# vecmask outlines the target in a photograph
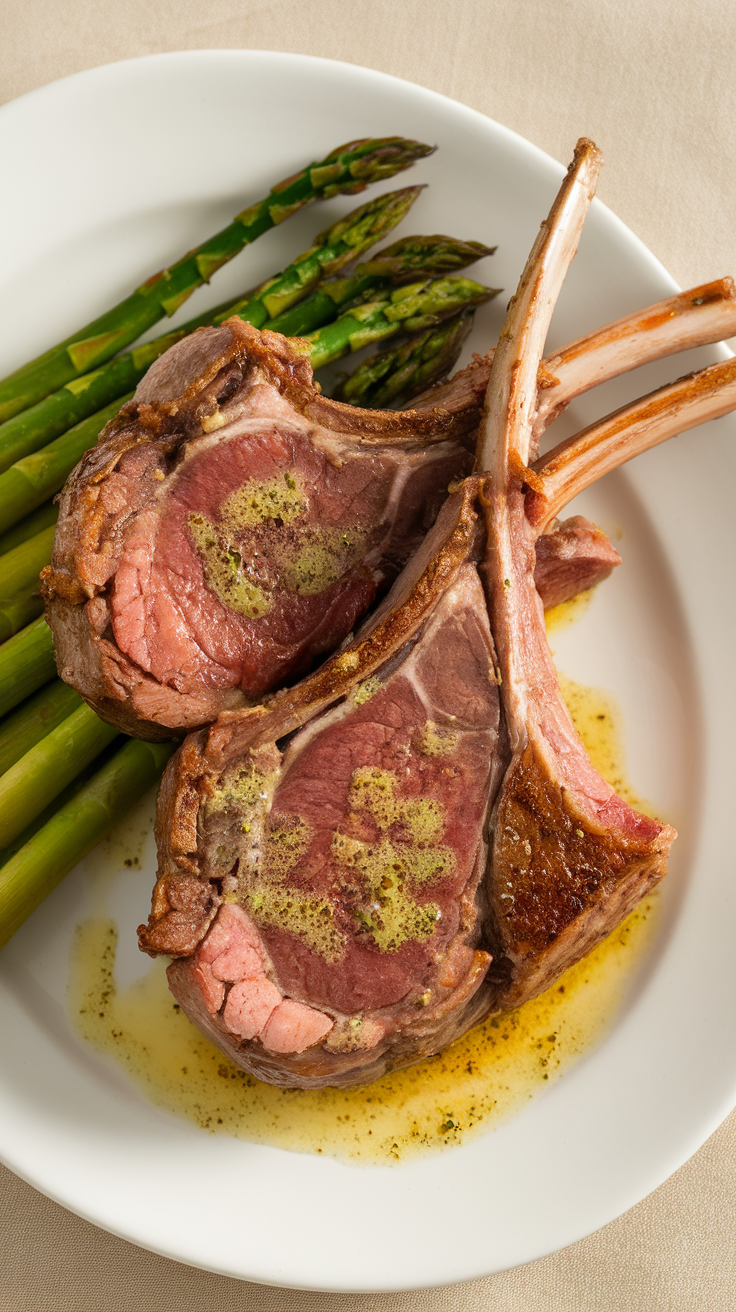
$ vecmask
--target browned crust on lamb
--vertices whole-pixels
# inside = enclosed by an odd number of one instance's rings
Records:
[[[155,831],[159,863],[148,924],[138,927],[140,948],[153,956],[163,953],[174,956],[188,956],[195,950],[213,920],[221,901],[218,890],[201,874],[197,858],[199,809],[207,788],[208,765],[203,754],[207,735],[203,731],[190,735],[170,760],[163,775],[158,796]]]
[[[446,385],[431,402],[403,411],[385,411],[364,409],[323,397],[314,384],[311,365],[305,355],[299,353],[299,339],[290,339],[268,331],[259,331],[236,317],[225,322],[236,337],[249,362],[264,369],[285,398],[308,419],[329,429],[354,436],[366,443],[383,443],[412,445],[461,437],[478,427],[485,389],[477,382],[474,388],[466,378],[467,370],[457,376],[457,382]],[[470,371],[475,380],[477,372]]]
[[[201,328],[177,345],[174,366],[165,355],[155,362],[124,411],[135,416],[151,433],[164,434],[172,417],[180,420],[186,410],[198,425],[217,409],[212,384],[227,366],[244,364],[262,371],[290,404],[312,422],[369,443],[412,445],[461,437],[475,430],[479,421],[488,373],[481,356],[451,382],[426,395],[415,408],[401,411],[367,410],[324,397],[315,383],[306,343],[265,330],[258,330],[234,316],[217,329]],[[211,358],[211,350],[197,350],[201,343],[210,342],[216,332],[221,336],[218,353]],[[179,367],[184,346],[188,346],[187,369]]]
[[[48,588],[46,604],[46,617],[53,633],[57,664],[60,676],[76,688],[100,718],[128,734],[151,741],[171,740],[212,722],[222,705],[222,699],[204,689],[196,696],[178,695],[174,714],[167,717],[166,707],[160,707],[159,722],[148,718],[163,700],[160,685],[148,674],[122,654],[109,636],[109,609],[106,597],[101,595],[77,605],[70,604]]]
[[[674,830],[653,821],[637,835],[603,828],[597,833],[577,809],[573,798],[551,774],[546,761],[531,740],[512,764],[505,780],[495,821],[493,867],[505,877],[488,883],[492,930],[490,936],[496,982],[495,1010],[508,1011],[546,989],[562,972],[593,950],[663,877]]]

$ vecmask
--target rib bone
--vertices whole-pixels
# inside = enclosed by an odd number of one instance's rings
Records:
[[[601,476],[637,455],[707,421],[721,417],[736,408],[736,359],[732,358],[710,366],[653,392],[589,426],[536,461],[532,467],[540,481],[534,481],[533,495],[527,505],[527,514],[539,531],[543,532],[569,501]]]
[[[535,456],[541,435],[575,398],[601,384],[636,368],[677,353],[716,343],[736,334],[736,287],[732,278],[724,278],[673,296],[606,325],[578,339],[545,358],[539,368],[537,413],[532,428],[530,454]],[[478,409],[487,386],[494,351],[477,357],[447,383],[434,387],[414,402],[414,408],[423,413],[433,406],[447,405],[451,410]]]
[[[484,571],[502,681],[502,698],[512,757],[496,802],[492,857],[485,884],[490,906],[489,936],[498,986],[497,1003],[505,1008],[517,1005],[549,983],[561,969],[589,951],[664,873],[666,856],[675,831],[633,811],[595,771],[575,731],[563,701],[545,635],[543,613],[534,584],[534,533],[525,514],[525,468],[534,416],[529,405],[517,399],[522,385],[535,377],[547,323],[588,204],[589,191],[573,185],[582,162],[580,148],[562,191],[572,196],[569,208],[557,202],[549,219],[553,229],[569,221],[570,236],[537,244],[522,277],[519,295],[513,300],[491,372],[486,417],[479,446],[479,464],[490,471],[485,487],[487,546]]]
[[[544,359],[540,373],[539,403],[533,429],[533,440],[537,441],[545,430],[576,397],[596,386],[636,368],[673,354],[720,341],[736,333],[736,287],[732,278],[725,278],[681,293],[618,320],[580,338]]]

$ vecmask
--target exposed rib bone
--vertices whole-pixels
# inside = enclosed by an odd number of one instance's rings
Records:
[[[538,532],[542,532],[570,500],[603,475],[644,451],[704,422],[721,417],[736,408],[736,358],[710,366],[653,392],[589,426],[537,460],[531,468],[540,476],[527,503],[527,516]]]
[[[594,193],[602,158],[596,146],[585,138],[577,143],[574,158],[547,220],[542,224],[516,293],[512,299],[491,367],[484,417],[480,429],[476,463],[479,470],[505,469],[507,450],[526,465],[528,460],[531,431],[537,404],[537,375],[551,316],[568,267],[577,249],[584,221]]]
[[[717,342],[736,333],[736,287],[732,278],[725,278],[678,294],[607,325],[574,341],[543,361],[540,372],[539,400],[532,438],[537,440],[574,398],[596,386],[630,370],[676,353]]]
[[[530,454],[534,455],[541,435],[575,398],[603,383],[641,366],[680,352],[715,343],[736,334],[736,289],[733,279],[725,278],[666,299],[604,326],[571,343],[543,360],[538,373],[538,407],[533,426]],[[490,350],[484,357],[478,357],[446,383],[430,389],[414,401],[414,408],[422,413],[435,406],[448,408],[452,413],[479,408],[481,393],[486,389],[494,352]]]
[[[542,335],[531,331],[528,320],[539,313],[529,293],[506,319],[504,361],[491,373],[489,415],[495,418],[495,452],[489,432],[485,437],[491,472],[486,484],[488,541],[485,571],[494,633],[502,675],[502,697],[512,755],[496,804],[493,848],[487,890],[494,929],[490,942],[495,962],[504,961],[497,1001],[504,1008],[517,1005],[550,983],[562,967],[588,952],[664,873],[667,852],[675,831],[633,811],[594,769],[575,731],[560,693],[545,633],[542,609],[534,583],[534,533],[526,517],[524,460],[527,454],[533,417],[513,403],[515,376],[524,370],[527,378],[539,359],[522,357]],[[522,278],[522,293],[543,276],[541,253],[535,252]]]

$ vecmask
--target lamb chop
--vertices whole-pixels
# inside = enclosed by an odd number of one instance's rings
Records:
[[[479,443],[478,470],[451,494],[421,548],[356,639],[295,688],[277,693],[265,706],[221,714],[212,729],[189,736],[167,769],[158,809],[159,874],[149,923],[138,931],[144,951],[170,953],[169,984],[188,1015],[239,1065],[274,1083],[304,1087],[361,1083],[437,1050],[483,1017],[533,997],[606,935],[663,875],[674,830],[631,809],[592,768],[563,705],[544,634],[543,612],[534,581],[535,540],[545,515],[562,509],[566,496],[634,453],[735,403],[733,360],[714,367],[638,403],[628,428],[619,414],[584,432],[536,469],[527,467],[537,404],[537,370],[552,309],[590,202],[600,162],[596,147],[582,141],[512,303],[492,369]]]
[[[337,647],[374,599],[378,585],[395,574],[430,526],[449,481],[467,470],[469,456],[460,439],[477,418],[477,413],[428,410],[419,415],[357,410],[322,397],[298,342],[232,319],[221,326],[193,334],[158,359],[139,386],[136,397],[78,466],[64,490],[51,569],[44,580],[48,619],[54,633],[59,669],[101,716],[142,737],[162,737],[213,720],[220,709],[253,703],[275,684],[297,676],[318,656]]]
[[[157,817],[160,869],[149,926],[140,929],[143,950],[177,955],[169,970],[170,986],[188,1015],[240,1064],[270,1082],[304,1086],[362,1083],[448,1043],[487,1010],[480,989],[491,959],[479,945],[478,884],[483,868],[477,843],[488,799],[498,787],[504,756],[498,684],[487,676],[496,662],[478,570],[466,563],[480,530],[473,483],[450,498],[423,547],[397,582],[388,612],[372,620],[373,634],[334,657],[296,688],[276,695],[271,708],[222,713],[212,729],[188,736],[163,779]]]
[[[298,343],[232,319],[217,328],[202,329],[164,353],[144,377],[135,396],[78,466],[64,489],[51,569],[44,571],[44,589],[60,672],[103,718],[140,737],[168,737],[213,720],[221,710],[255,703],[273,687],[293,679],[342,641],[416,548],[436,514],[449,482],[467,472],[493,353],[488,353],[404,412],[361,410],[322,397]],[[551,419],[580,391],[635,364],[736,331],[736,296],[729,280],[666,301],[587,337],[555,355],[540,372],[540,410]],[[600,530],[578,518],[562,527],[550,522],[539,547],[538,587],[547,604],[554,604],[605,578],[621,558]]]

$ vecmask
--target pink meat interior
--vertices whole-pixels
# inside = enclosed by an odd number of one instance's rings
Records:
[[[203,683],[217,689],[240,688],[252,697],[305,667],[311,659],[338,644],[373,598],[377,586],[370,558],[394,477],[392,462],[369,456],[335,462],[300,433],[274,426],[201,446],[163,486],[161,496],[134,518],[127,532],[123,556],[115,578],[112,601],[114,636],[119,647],[143,669],[182,692],[195,691]],[[239,491],[246,503],[265,502],[268,513],[245,523],[235,523]],[[261,614],[248,614],[237,601],[245,583],[246,594],[258,598]],[[215,546],[206,554],[200,546],[203,532]],[[301,576],[296,577],[293,562],[302,562]],[[209,560],[219,572],[214,586]]]
[[[269,834],[277,843],[290,834],[293,859],[285,879],[303,925],[317,925],[317,943],[268,916],[269,892],[255,894],[248,909],[258,922],[282,991],[346,1014],[390,1006],[434,981],[449,945],[460,930],[462,896],[472,886],[498,735],[499,703],[490,633],[476,572],[470,568],[438,609],[429,630],[392,675],[367,697],[330,714],[301,746],[297,738],[272,804]],[[319,933],[320,918],[328,904],[340,938],[330,954],[328,937]]]

